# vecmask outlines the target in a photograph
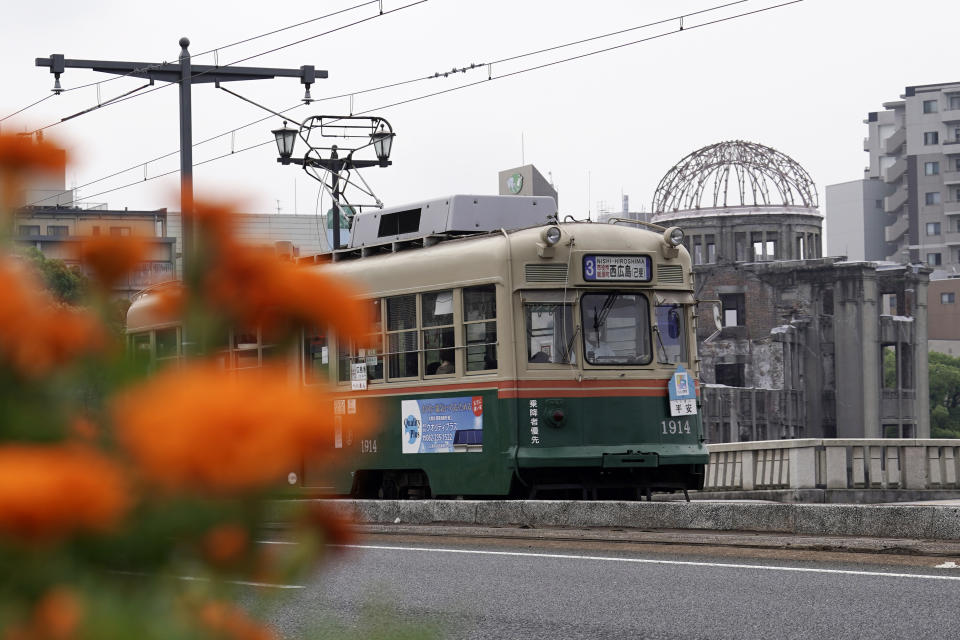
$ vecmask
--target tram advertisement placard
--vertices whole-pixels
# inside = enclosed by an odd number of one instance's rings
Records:
[[[650,256],[624,255],[602,255],[588,254],[583,256],[583,276],[585,281],[618,281],[649,282],[652,277],[651,260]]]
[[[668,387],[671,416],[690,415],[696,414],[696,395],[695,384],[693,378],[685,369],[682,365],[679,365],[671,377],[668,383]]]
[[[478,451],[482,450],[483,400],[480,396],[469,397],[439,398],[401,401],[401,433],[403,453],[436,453]]]

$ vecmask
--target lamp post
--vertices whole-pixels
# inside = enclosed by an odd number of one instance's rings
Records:
[[[302,166],[307,173],[325,185],[330,191],[333,204],[333,251],[340,249],[340,204],[345,185],[352,185],[368,195],[375,197],[370,190],[352,181],[348,175],[351,170],[375,166],[386,167],[392,164],[389,159],[395,134],[390,124],[384,118],[359,116],[313,116],[304,121],[298,129],[288,128],[285,120],[282,128],[273,130],[279,153],[278,162],[284,165],[292,164]],[[311,136],[317,130],[322,138],[342,138],[365,141],[352,147],[334,145],[328,146],[316,146],[309,141]],[[297,137],[302,138],[309,148],[308,152],[301,158],[292,157]],[[355,152],[371,147],[377,159],[359,159],[354,157]],[[317,174],[313,169],[323,169],[329,173],[329,183]],[[328,152],[327,157],[323,157],[323,152]]]

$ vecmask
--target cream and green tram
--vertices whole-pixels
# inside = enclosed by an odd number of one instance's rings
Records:
[[[486,196],[456,196],[411,207],[360,214],[354,221],[350,246],[314,266],[360,286],[369,302],[374,334],[361,349],[320,328],[306,328],[298,362],[304,384],[334,382],[338,392],[333,407],[335,427],[327,453],[340,457],[342,471],[331,486],[312,486],[309,459],[299,477],[305,489],[362,497],[636,497],[653,490],[701,489],[707,454],[699,411],[692,269],[678,230],[653,230],[640,226],[557,221],[553,200]],[[376,428],[355,436],[346,425],[375,416]]]

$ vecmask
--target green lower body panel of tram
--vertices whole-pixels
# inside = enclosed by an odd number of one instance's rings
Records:
[[[366,412],[378,416],[377,426],[358,435],[340,434],[334,456],[343,466],[333,491],[363,497],[518,496],[543,495],[549,489],[603,488],[696,489],[703,485],[703,467],[708,460],[699,415],[670,417],[666,396],[500,398],[496,388],[427,393],[374,400],[360,396],[354,406],[359,418]]]

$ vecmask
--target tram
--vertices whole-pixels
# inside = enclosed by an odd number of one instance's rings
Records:
[[[553,198],[457,195],[403,207],[361,213],[354,217],[348,248],[302,261],[360,285],[369,301],[374,334],[362,349],[320,327],[305,327],[296,363],[303,385],[334,382],[339,392],[333,406],[335,429],[329,447],[346,462],[339,477],[312,472],[309,459],[297,477],[304,490],[369,498],[463,497],[514,497],[633,498],[652,492],[702,489],[707,453],[699,410],[693,275],[680,230],[654,228],[650,225],[559,222]],[[178,327],[155,316],[149,290],[135,300],[127,316],[131,352],[153,359],[179,358]],[[257,366],[268,348],[254,332],[230,336],[230,367]],[[359,438],[341,426],[346,416],[370,412],[376,403],[379,427]]]

